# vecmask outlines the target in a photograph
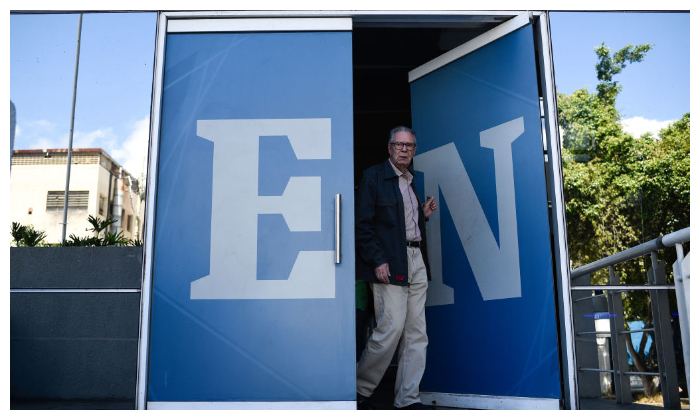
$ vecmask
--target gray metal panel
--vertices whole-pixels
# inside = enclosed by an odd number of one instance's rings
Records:
[[[10,289],[35,289],[40,288],[63,289],[67,288],[88,289],[92,288],[125,289],[140,289],[141,283],[142,247],[137,247],[12,247],[10,251]]]
[[[136,339],[138,335],[138,306],[139,298],[138,294],[122,293],[10,293],[11,315],[10,335],[14,338],[26,338],[39,339],[48,337],[65,339],[102,338]]]
[[[133,389],[135,385],[136,361],[136,339],[130,342],[124,341],[91,340],[71,341],[56,339],[26,340],[20,339],[10,339],[11,362],[10,377],[11,381],[10,398],[20,400],[133,400]]]
[[[136,376],[139,295],[128,293],[12,293],[10,297],[11,398],[24,399],[133,399]]]

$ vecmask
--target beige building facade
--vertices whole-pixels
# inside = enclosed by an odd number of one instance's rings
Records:
[[[142,240],[142,219],[143,204],[140,198],[139,180],[121,168],[119,164],[102,149],[73,149],[72,159],[67,218],[66,239],[72,234],[79,237],[93,236],[88,229],[92,227],[88,222],[89,215],[102,219],[112,217],[118,220],[111,228],[111,232],[123,231],[124,238]],[[32,226],[36,229],[45,231],[47,235],[45,242],[56,245],[61,242],[66,175],[67,149],[47,149],[45,150],[14,150],[12,157],[10,193],[10,221]]]

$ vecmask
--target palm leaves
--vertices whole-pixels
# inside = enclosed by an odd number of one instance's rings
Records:
[[[11,235],[16,246],[21,246],[34,247],[41,244],[46,237],[45,231],[37,230],[31,225],[25,226],[13,221],[11,228]]]
[[[129,245],[134,246],[141,246],[144,244],[138,239],[130,240],[124,237],[123,231],[113,232],[106,231],[106,229],[118,220],[110,217],[105,220],[89,215],[88,220],[92,228],[86,230],[94,232],[94,236],[79,237],[74,234],[69,234],[69,239],[65,240],[62,246],[125,246]],[[45,231],[35,230],[32,225],[25,226],[17,222],[12,222],[11,229],[11,235],[16,246],[24,246],[33,247],[41,244],[46,237]]]

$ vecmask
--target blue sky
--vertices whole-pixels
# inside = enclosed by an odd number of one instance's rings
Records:
[[[657,131],[690,110],[690,17],[688,13],[622,13],[552,12],[551,25],[557,90],[567,94],[584,87],[593,92],[597,83],[595,70],[596,58],[593,48],[604,41],[614,52],[628,44],[650,43],[655,45],[643,62],[629,65],[617,78],[624,87],[617,103],[629,132],[638,135],[646,131]],[[102,147],[134,175],[139,176],[147,145],[156,21],[156,13],[84,14],[83,22],[74,141],[74,147]],[[67,147],[78,19],[78,14],[53,14],[49,15],[10,15],[10,97],[17,109],[17,127],[15,149]]]
[[[74,148],[99,147],[104,149],[134,175],[139,176],[147,145],[155,43],[156,13],[100,13],[83,15],[74,133]],[[14,149],[41,148],[66,148],[68,143],[78,24],[78,14],[12,15],[10,19],[10,98],[17,107],[17,127]]]
[[[557,91],[569,95],[576,89],[585,88],[594,93],[597,83],[595,66],[597,59],[594,48],[604,42],[611,49],[611,54],[629,44],[637,45],[646,43],[655,44],[642,62],[629,64],[615,79],[623,88],[616,104],[630,133],[638,135],[648,130],[655,131],[682,117],[684,113],[690,111],[690,13],[551,12],[550,19]]]

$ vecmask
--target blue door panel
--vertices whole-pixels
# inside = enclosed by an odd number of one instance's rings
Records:
[[[555,398],[561,397],[553,274],[533,33],[531,25],[527,25],[413,82],[411,86],[413,127],[417,132],[419,148],[414,163],[422,193],[439,197],[439,214],[428,222],[428,237],[436,236],[440,241],[429,249],[434,278],[429,288],[426,312],[429,340],[428,359],[421,391],[501,396]]]
[[[246,33],[168,34],[167,39],[159,152],[148,395],[148,401],[347,401],[355,399],[354,326],[354,268],[352,134],[352,85],[351,34],[347,32],[299,32],[295,33]],[[342,264],[333,265],[335,194],[343,194]],[[307,297],[308,280],[323,285],[324,292]],[[324,269],[307,277],[310,270],[321,257]],[[317,148],[310,139],[325,139]],[[311,215],[306,219],[303,210],[309,207]]]

